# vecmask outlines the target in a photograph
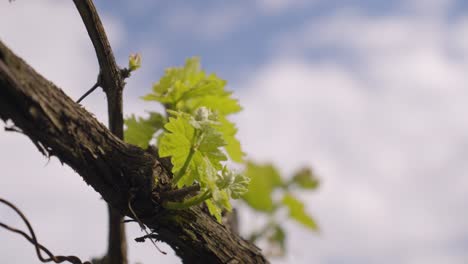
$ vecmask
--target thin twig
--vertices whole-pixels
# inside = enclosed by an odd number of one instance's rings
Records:
[[[24,134],[24,132],[19,128],[13,125],[11,126],[5,126],[4,130],[7,131],[12,132],[16,132]]]
[[[10,202],[4,199],[0,198],[0,202],[6,205],[15,211],[21,218],[26,225],[31,235],[30,236],[24,232],[18,229],[9,226],[1,222],[0,221],[0,226],[10,231],[21,235],[25,238],[31,243],[35,246],[36,253],[40,261],[44,263],[52,261],[56,263],[61,263],[65,261],[75,264],[90,264],[92,263],[87,261],[83,262],[76,256],[55,256],[45,247],[38,242],[36,236],[32,227],[30,223],[24,214],[14,205]],[[44,258],[41,254],[42,250],[49,258]]]
[[[100,86],[101,86],[102,78],[102,74],[100,73],[99,72],[98,77],[96,83],[94,84],[92,88],[91,88],[83,95],[77,100],[77,103],[79,103],[90,94]]]
[[[148,235],[149,234],[139,237],[135,238],[134,240],[137,242],[142,243],[140,242],[145,242],[146,239],[157,239],[157,236],[154,234],[150,234]]]
[[[96,89],[99,87],[98,83],[97,83],[89,90],[77,100],[77,103],[79,103],[90,94]]]
[[[130,211],[137,221],[142,231],[144,231],[148,236],[152,235],[148,231],[146,227],[138,217],[132,207],[131,202],[133,200],[134,196],[133,192],[131,193],[130,194],[130,198],[128,202],[128,207]],[[161,250],[151,238],[150,240],[157,250],[161,253],[165,255],[167,254],[167,253]]]

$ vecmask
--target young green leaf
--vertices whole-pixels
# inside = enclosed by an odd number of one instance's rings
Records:
[[[211,199],[209,199],[205,201],[205,202],[210,213],[212,215],[216,218],[219,223],[223,222],[222,221],[222,208],[218,207]]]
[[[138,54],[133,54],[129,56],[129,59],[128,68],[130,71],[134,71],[141,67],[141,58],[140,54],[136,53]]]
[[[169,112],[177,117],[171,117],[165,127],[167,131],[161,137],[159,143],[159,153],[161,157],[165,157],[170,156],[173,166],[173,172],[178,182],[186,173],[190,176],[177,184],[180,186],[190,184],[195,180],[200,182],[202,185],[211,186],[210,188],[215,188],[216,172],[222,168],[221,162],[227,160],[226,156],[221,150],[225,143],[220,133],[211,126],[217,122],[212,114],[207,110],[201,109],[195,117],[189,115],[181,112]]]
[[[136,145],[142,148],[146,149],[153,136],[158,130],[162,128],[165,122],[165,117],[158,113],[150,112],[150,116],[147,118],[137,118],[133,115],[126,119],[125,120],[126,129],[124,133],[124,137],[126,142]]]
[[[213,113],[208,109],[204,107],[200,107],[195,112],[195,116],[190,118],[190,123],[193,127],[199,131],[199,137],[197,141],[194,146],[194,148],[208,158],[211,163],[217,170],[221,170],[222,166],[221,162],[227,160],[226,156],[221,150],[226,144],[222,134],[217,131],[215,127],[219,124],[218,119],[217,121],[218,116]]]
[[[272,232],[268,238],[268,240],[271,244],[276,245],[277,245],[280,251],[279,255],[283,255],[286,250],[286,244],[285,246],[286,238],[286,234],[285,230],[279,225],[277,224],[271,229],[273,229]]]
[[[154,100],[162,103],[172,110],[178,110],[186,112],[191,112],[200,107],[204,106],[217,111],[222,114],[225,115],[237,112],[242,110],[237,100],[231,98],[232,93],[225,90],[226,81],[221,79],[214,74],[207,75],[201,69],[199,58],[195,57],[187,60],[184,67],[180,67],[170,68],[166,70],[165,74],[158,83],[153,86],[153,92],[142,98],[145,100]]]
[[[309,190],[316,189],[319,185],[319,181],[312,172],[312,170],[308,168],[304,168],[295,173],[295,174],[292,179],[292,182],[296,184],[298,186],[304,189],[311,189]]]
[[[153,100],[162,103],[168,110],[196,115],[196,111],[203,108],[208,109],[213,113],[218,115],[219,126],[212,126],[221,133],[226,144],[225,149],[231,159],[236,162],[242,162],[243,158],[243,154],[240,143],[235,137],[237,130],[233,123],[227,120],[226,115],[240,111],[241,107],[236,99],[232,98],[232,92],[225,90],[226,81],[221,79],[214,74],[207,75],[201,69],[199,58],[189,58],[184,67],[169,68],[159,82],[153,86],[153,92],[142,98],[145,100]]]
[[[226,209],[227,211],[231,211],[232,209],[230,202],[230,197],[226,190],[222,190],[216,189],[213,193],[212,198],[213,199],[211,199],[218,208]]]
[[[200,183],[202,189],[207,189],[213,194],[218,189],[216,183],[217,174],[217,170],[206,156],[203,156],[203,153],[197,151],[192,163],[193,169],[197,169],[197,174],[195,179]]]
[[[184,94],[195,86],[205,78],[205,74],[200,68],[199,58],[194,57],[187,60],[184,67],[175,67],[166,69],[165,74],[158,83],[153,86],[153,92],[143,97],[144,100],[157,101],[165,105],[169,110],[177,110],[176,106],[177,104]]]
[[[237,129],[233,123],[228,120],[224,117],[222,117],[218,120],[220,120],[220,126],[216,127],[218,128],[216,129],[222,133],[227,145],[225,147],[226,151],[231,159],[236,162],[243,162],[244,153],[242,151],[241,145],[240,143],[236,138]]]
[[[173,165],[172,171],[176,176],[184,166],[184,165],[191,151],[194,140],[196,140],[195,135],[195,129],[190,124],[188,119],[181,116],[175,118],[170,116],[169,121],[165,126],[167,132],[163,133],[159,140],[159,153],[160,157],[171,157],[171,161]]]
[[[226,189],[227,193],[234,199],[238,199],[242,197],[248,190],[250,179],[246,176],[242,174],[233,172],[233,171],[227,169],[227,167],[224,167],[221,173],[222,174],[218,174],[218,178],[216,183],[219,189]]]
[[[182,98],[184,102],[183,106],[184,106],[186,111],[193,111],[193,110],[203,106],[215,111],[224,116],[238,112],[242,109],[236,99],[232,98],[232,92],[227,91],[224,89],[226,82],[213,74],[207,77],[206,77],[198,84],[186,92]]]
[[[258,165],[248,161],[247,166],[245,173],[251,180],[249,185],[249,189],[247,193],[242,196],[243,200],[254,209],[261,211],[270,213],[274,211],[275,208],[272,197],[272,193],[275,187],[283,186],[282,180],[278,172],[275,167],[270,164],[264,165]]]
[[[296,198],[290,194],[286,193],[283,198],[283,203],[289,210],[289,216],[293,219],[305,226],[313,230],[317,230],[318,228],[317,224],[316,223],[311,216],[309,216],[306,212],[304,208],[304,204]]]

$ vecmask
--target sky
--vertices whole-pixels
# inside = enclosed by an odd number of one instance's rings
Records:
[[[468,5],[466,1],[438,0],[375,1],[273,0],[237,1],[95,1],[120,65],[125,65],[129,54],[139,51],[143,58],[143,65],[127,82],[124,100],[125,114],[145,114],[145,110],[158,110],[159,106],[139,100],[161,76],[165,67],[182,65],[187,57],[200,56],[204,68],[224,78],[245,110],[233,118],[239,126],[239,137],[249,158],[262,162],[273,162],[286,176],[303,166],[311,166],[323,183],[317,192],[299,194],[320,226],[320,233],[313,233],[292,222],[286,223],[288,234],[288,255],[282,259],[272,259],[273,263],[467,263],[468,256],[468,212],[465,205],[468,200],[468,149],[468,123],[465,119],[468,96]],[[74,254],[86,259],[104,254],[106,247],[106,207],[100,196],[69,168],[53,158],[49,161],[39,153],[25,136],[0,129],[0,196],[14,202],[30,219],[40,241],[56,254]],[[37,70],[60,87],[72,98],[78,98],[95,83],[98,70],[93,48],[80,18],[71,1],[47,0],[17,0],[12,3],[0,1],[0,39]],[[19,236],[0,230],[0,263],[39,263],[31,246]],[[181,263],[166,244],[160,245],[170,256],[162,256],[149,243],[139,244],[131,240],[141,234],[136,225],[128,225],[130,263],[143,262]],[[84,99],[83,105],[101,121],[107,124],[105,97],[101,90]],[[0,218],[11,225],[22,226],[21,221],[8,208],[0,207]],[[242,210],[243,231],[260,224],[250,212]]]

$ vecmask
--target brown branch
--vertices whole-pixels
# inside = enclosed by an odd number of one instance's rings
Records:
[[[77,256],[56,256],[52,254],[50,250],[49,250],[38,242],[34,231],[29,221],[23,213],[14,205],[10,202],[0,197],[0,202],[6,205],[15,211],[20,217],[26,225],[31,235],[29,235],[22,231],[18,229],[12,227],[0,222],[0,226],[10,231],[21,235],[29,241],[35,247],[36,253],[40,261],[45,263],[52,261],[56,263],[61,263],[67,261],[74,264],[92,264],[88,261],[82,262]],[[41,255],[41,251],[47,254],[49,258],[45,258]]]
[[[100,68],[101,81],[99,85],[102,87],[107,96],[108,102],[109,126],[110,130],[118,137],[122,139],[123,137],[123,116],[122,97],[123,89],[125,84],[120,70],[116,63],[113,53],[103,26],[92,0],[74,0],[75,5],[77,8],[84,23],[94,47]]]
[[[94,47],[97,57],[103,79],[103,88],[106,92],[107,89],[116,90],[123,87],[123,81],[118,67],[115,60],[113,53],[103,26],[92,0],[74,0],[75,5],[77,8],[84,23]]]
[[[54,155],[72,168],[105,199],[107,203],[124,215],[132,217],[128,209],[128,205],[130,190],[137,188],[132,206],[142,222],[151,229],[158,239],[169,244],[183,261],[189,263],[197,262],[202,263],[267,263],[257,247],[231,232],[198,207],[180,211],[164,210],[160,205],[159,193],[170,190],[171,175],[156,157],[142,149],[124,142],[111,133],[88,112],[77,104],[53,84],[45,79],[14,54],[0,41],[0,119],[5,121],[9,119],[29,137],[34,144],[42,146],[46,155]]]
[[[79,12],[92,42],[99,62],[100,71],[96,85],[87,93],[91,93],[98,85],[102,87],[107,96],[109,127],[110,131],[120,139],[123,139],[123,101],[122,96],[125,83],[122,78],[121,71],[117,65],[109,42],[103,26],[92,0],[73,0]],[[107,259],[109,263],[127,264],[127,246],[125,230],[125,226],[123,223],[123,217],[108,204],[109,220],[109,229]],[[86,97],[86,94],[80,98]]]

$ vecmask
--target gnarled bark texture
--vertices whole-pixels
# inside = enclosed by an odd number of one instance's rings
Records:
[[[155,237],[169,244],[183,261],[189,263],[266,263],[267,261],[256,246],[233,234],[198,207],[182,211],[174,211],[166,210],[161,207],[160,193],[168,189],[171,175],[156,157],[142,149],[124,142],[112,134],[87,111],[71,99],[52,83],[45,79],[9,50],[4,44],[0,41],[0,118],[5,121],[11,119],[17,128],[30,138],[37,148],[46,156],[55,156],[71,167],[106,200],[108,204],[122,214],[133,218],[128,206],[131,194],[135,194],[135,198],[130,203],[141,221],[153,231]]]

